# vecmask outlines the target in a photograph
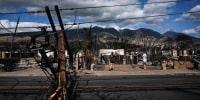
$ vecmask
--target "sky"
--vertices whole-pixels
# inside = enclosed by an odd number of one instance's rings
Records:
[[[112,27],[118,30],[127,28],[135,30],[141,28],[148,28],[156,31],[162,34],[168,31],[172,31],[176,32],[183,33],[196,37],[200,38],[200,16],[200,0],[0,0],[0,34],[14,32],[14,28],[16,27],[18,18],[20,17],[17,32],[25,32],[40,31],[40,28],[19,28],[22,27],[31,27],[50,26],[48,18],[45,12],[43,13],[28,13],[18,14],[21,12],[30,12],[45,11],[45,6],[48,6],[51,11],[52,16],[57,30],[60,30],[59,23],[55,11],[55,5],[58,5],[59,9],[66,9],[60,11],[63,22],[65,24],[65,29],[69,29],[73,28],[75,29],[84,27],[97,26],[105,28],[110,28]],[[99,21],[105,21],[107,20],[116,20],[111,22],[96,22]],[[66,25],[74,23],[84,23],[86,24],[70,25]],[[115,5],[127,5],[132,4],[128,6],[113,6]],[[84,8],[75,10],[70,8]],[[96,8],[85,8],[87,7],[98,7]],[[103,6],[111,6],[113,7],[101,7]],[[95,22],[93,23],[85,23],[87,22]],[[51,28],[46,29],[51,31]],[[9,13],[16,13],[14,14],[7,14]],[[132,5],[136,3],[138,5]],[[153,15],[155,17],[149,17]],[[125,19],[123,20],[117,20],[119,19]]]

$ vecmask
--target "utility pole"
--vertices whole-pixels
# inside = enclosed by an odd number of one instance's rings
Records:
[[[67,50],[69,55],[69,64],[72,69],[74,69],[73,64],[73,55],[70,50],[68,41],[67,36],[65,32],[62,20],[59,10],[58,5],[56,5],[55,8],[58,19],[61,29],[62,33],[64,37],[64,42],[65,40]]]
[[[58,85],[56,89],[54,91],[47,99],[48,100],[67,100],[67,85],[66,74],[65,59],[65,51],[64,42],[64,38],[63,34],[59,34],[58,39],[58,66],[59,70],[58,75],[58,79],[57,81]],[[43,99],[46,100],[46,99],[47,98]]]
[[[58,72],[53,72],[54,70],[52,72],[57,74],[55,76],[57,80],[55,81],[57,82],[56,87],[53,87],[53,90],[52,90],[50,95],[45,96],[43,100],[65,100],[70,99],[68,100],[73,100],[74,96],[76,91],[75,90],[78,84],[73,80],[68,80],[66,69],[65,54],[65,45],[68,51],[69,57],[69,63],[71,68],[74,69],[73,66],[73,56],[70,50],[67,38],[62,21],[62,19],[59,10],[58,6],[56,4],[55,9],[58,19],[61,28],[61,32],[57,35],[58,34],[54,34],[54,35],[58,37],[57,46],[58,48],[58,58],[57,56],[58,64],[58,70],[55,70]],[[56,33],[55,27],[48,7],[47,5],[46,8],[47,15],[51,24],[52,30]]]
[[[64,38],[63,34],[59,34],[58,49],[58,54],[59,68],[60,68],[59,71],[59,80],[58,87],[61,87],[61,92],[59,98],[60,96],[61,100],[67,100],[67,91],[66,86],[67,88],[66,74],[65,59],[65,51],[64,42]]]
[[[56,45],[58,41],[58,37],[56,32],[57,32],[52,18],[48,5],[47,7],[46,5],[45,9],[47,16],[51,25],[52,30],[54,33],[55,31],[54,36],[56,40]]]
[[[10,49],[10,53],[9,58],[13,57],[12,56],[13,49],[12,51],[13,47],[13,44],[16,32],[17,32],[18,25],[19,23],[20,17],[19,15],[17,22],[17,24],[15,28],[15,31],[12,35],[11,45]]]

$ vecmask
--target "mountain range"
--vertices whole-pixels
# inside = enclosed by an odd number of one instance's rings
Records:
[[[106,33],[112,35],[112,36],[123,37],[137,38],[138,39],[143,38],[147,36],[151,36],[158,39],[162,37],[168,37],[175,40],[178,36],[184,35],[191,38],[195,42],[199,42],[200,44],[200,38],[193,37],[185,34],[184,33],[180,33],[171,31],[166,32],[162,34],[158,32],[151,29],[141,28],[135,30],[127,29],[117,30],[114,28],[105,28],[94,26],[96,27],[91,28],[91,33],[93,36],[96,35],[100,36],[102,32],[103,33]],[[69,40],[81,40],[85,38],[87,33],[90,31],[88,28],[82,28],[80,29],[75,29],[65,30],[65,31],[67,35]],[[17,33],[15,36],[19,37],[30,36],[38,34],[41,34],[41,32],[20,32],[22,33]],[[0,34],[0,36],[8,36],[11,34],[6,34]]]

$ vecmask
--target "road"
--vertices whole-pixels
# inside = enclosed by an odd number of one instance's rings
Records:
[[[124,76],[117,75],[119,76],[80,76],[78,79],[79,85],[77,89],[77,100],[170,100],[200,100],[200,76],[198,75],[141,75],[128,75]],[[49,83],[48,79],[44,76],[29,76],[23,77],[15,76],[11,77],[11,76],[7,77],[3,76],[5,77],[0,77],[0,96],[1,100],[40,100],[44,95],[50,83]]]
[[[166,85],[166,87],[172,87],[172,89],[174,84],[174,86],[178,85],[180,89],[180,86],[184,88],[191,88],[200,86],[200,76],[198,75],[125,75],[119,76],[121,75],[116,76],[116,75],[114,76],[99,76],[87,77],[89,76],[83,77],[81,77],[77,80],[79,80],[79,84],[80,86],[89,87],[100,86],[104,87],[125,86],[131,87],[131,86],[135,87],[139,87],[139,86],[143,87],[146,86],[150,86],[150,87],[154,86],[155,88],[158,87],[162,88],[162,86]]]
[[[159,70],[151,70],[143,71],[142,69],[138,69],[134,68],[129,72],[124,69],[120,69],[121,71],[116,71],[110,72],[106,70],[101,73],[96,71],[92,74],[79,75],[77,79],[79,83],[77,90],[77,100],[170,100],[200,100],[200,76],[199,71],[190,71],[186,74],[182,73],[173,73],[180,70],[169,70],[165,71]],[[49,87],[50,83],[46,76],[42,75],[42,71],[41,73],[39,69],[32,68],[34,69],[28,69],[20,71],[12,72],[1,72],[0,77],[0,96],[1,100],[40,100],[44,95]],[[132,70],[134,70],[135,75],[127,75],[127,73],[132,73]],[[149,73],[160,73],[158,74],[151,74]],[[110,76],[109,73],[115,74]],[[161,74],[162,72],[166,72],[165,74]],[[193,75],[189,73],[194,72]],[[144,75],[139,75],[141,73]],[[40,75],[42,76],[35,76]]]
[[[7,76],[9,77],[3,76],[5,77],[0,77],[0,96],[1,100],[40,100],[46,92],[50,84],[50,83],[47,78],[48,77],[42,76]]]
[[[198,75],[145,75],[130,75],[122,76],[118,75],[120,76],[96,76],[90,77],[86,76],[84,77],[80,77],[79,80],[78,95],[77,100],[170,100],[199,100],[200,98],[200,76]]]

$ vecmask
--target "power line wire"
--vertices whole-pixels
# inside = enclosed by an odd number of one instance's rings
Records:
[[[155,15],[146,16],[140,17],[136,17],[126,18],[116,19],[102,20],[93,21],[83,22],[75,22],[74,20],[74,23],[68,24],[64,24],[65,26],[68,25],[78,25],[83,24],[96,23],[105,22],[103,23],[108,22],[114,22],[126,20],[137,19],[151,18],[152,16],[152,18],[155,17],[172,16],[174,15],[189,14],[200,13],[200,11],[195,11],[191,12],[186,12],[172,13],[165,14]],[[37,27],[17,27],[20,28],[38,28],[45,27],[50,28],[50,26],[39,26]],[[14,29],[12,28],[6,28],[9,29]],[[2,29],[1,27],[0,29]]]
[[[10,12],[4,13],[0,12],[0,15],[5,15],[8,14],[6,15],[11,14],[28,14],[41,13],[45,13],[45,11],[41,11],[43,10],[39,11],[30,11],[18,12]]]
[[[0,25],[3,27],[1,28],[0,29],[3,29],[9,33],[13,34],[11,33],[14,33],[8,29],[10,28],[6,28],[0,21]]]
[[[181,0],[175,1],[177,0],[173,0],[171,1],[167,1],[153,2],[145,2],[141,3],[127,4],[117,5],[103,6],[97,6],[85,7],[73,8],[69,8],[59,9],[62,10],[69,10],[82,9],[96,8],[102,8],[113,7],[126,6],[140,5],[150,4],[154,4],[165,3],[180,2],[191,1],[195,1],[193,0]]]
[[[141,19],[153,17],[157,17],[170,16],[184,14],[186,14],[199,13],[200,11],[195,11],[191,12],[187,12],[173,13],[166,14],[154,15],[149,16],[137,17],[126,18],[116,19],[102,20],[92,21],[77,23],[73,23],[77,25],[78,24],[85,24],[92,23],[105,22],[114,22],[126,20],[133,19]],[[64,24],[67,25],[72,25],[70,24]]]
[[[74,19],[73,24],[70,24],[72,25],[67,28],[68,29],[69,29],[73,27],[75,24],[76,26],[75,22],[76,24],[77,14],[77,10],[75,10]]]
[[[181,0],[175,1],[177,0],[173,0],[171,1],[167,1],[153,2],[145,2],[141,3],[127,4],[117,5],[103,6],[98,6],[84,7],[71,8],[67,8],[59,9],[60,10],[72,10],[83,9],[96,8],[100,8],[113,7],[125,6],[129,6],[133,5],[131,6],[138,5],[153,4],[169,3],[176,2],[181,2],[192,1],[196,1],[194,0]],[[39,10],[37,11],[32,11],[18,12],[5,12],[7,13],[0,12],[0,15],[11,14],[28,14],[41,13],[45,13],[45,11],[43,10]],[[49,10],[52,11],[56,11],[54,10]]]

